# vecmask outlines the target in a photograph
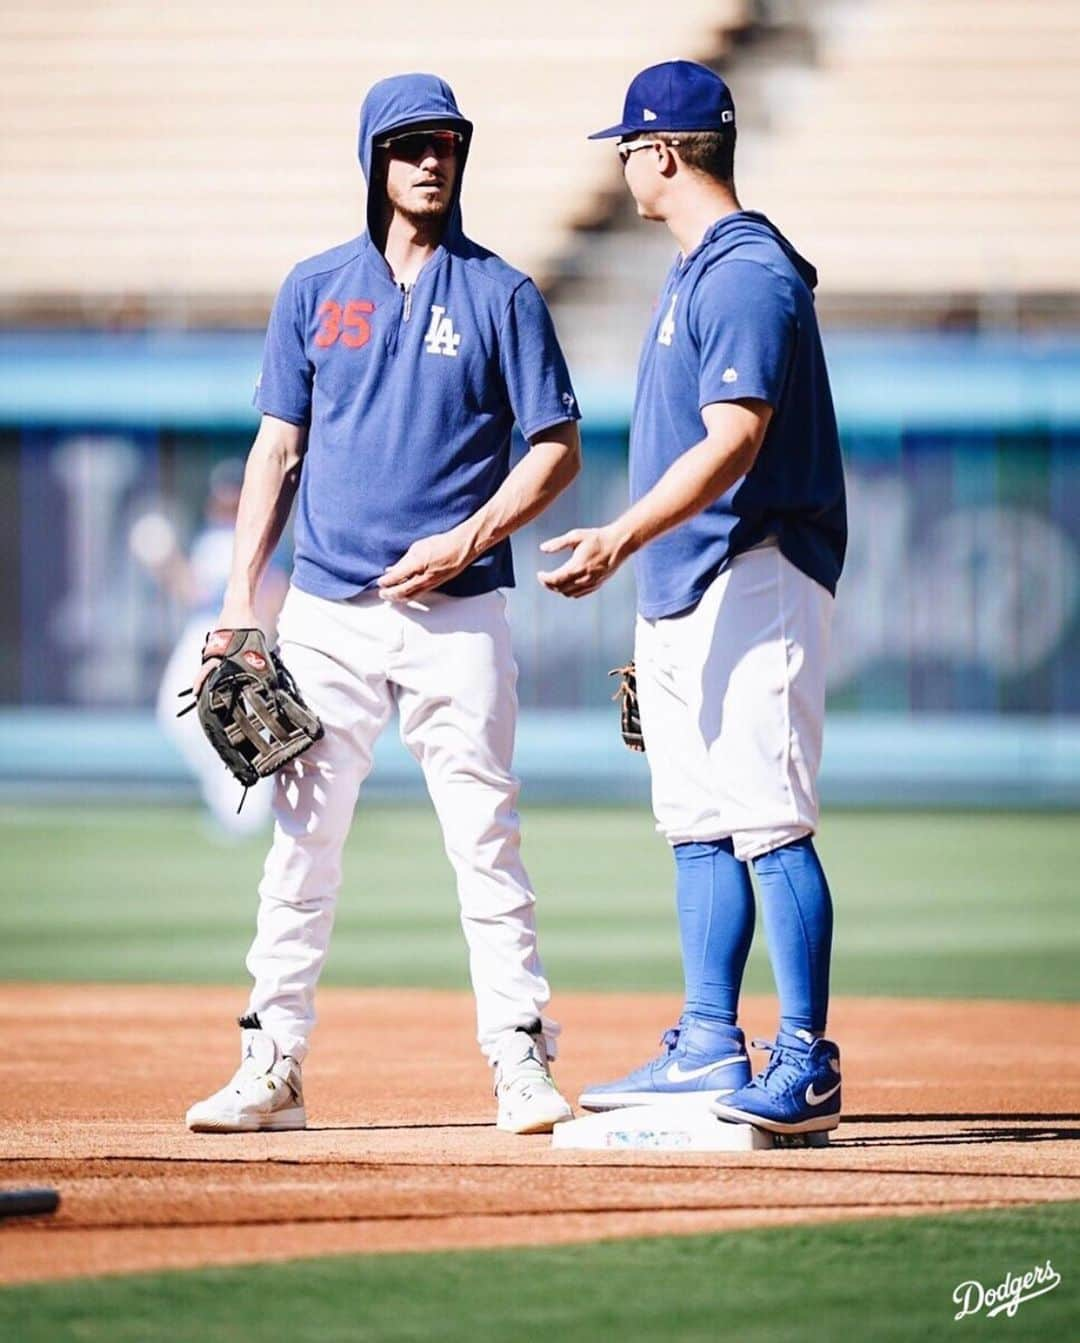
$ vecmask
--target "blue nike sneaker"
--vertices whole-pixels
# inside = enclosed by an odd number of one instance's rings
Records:
[[[839,1050],[835,1044],[800,1030],[793,1034],[778,1032],[767,1066],[740,1090],[713,1103],[712,1110],[720,1119],[750,1125],[780,1134],[820,1132],[837,1128],[841,1110],[841,1080]],[[770,1042],[753,1041],[755,1047],[766,1047]]]
[[[691,1018],[681,1018],[677,1027],[667,1030],[661,1038],[662,1054],[617,1081],[589,1087],[580,1095],[581,1108],[596,1111],[673,1101],[691,1103],[704,1108],[712,1101],[746,1085],[750,1081],[751,1072],[743,1032],[738,1028]]]

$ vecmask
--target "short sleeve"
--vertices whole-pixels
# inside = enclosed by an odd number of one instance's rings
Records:
[[[525,279],[515,289],[503,319],[500,334],[500,362],[510,404],[522,433],[527,439],[553,424],[580,419],[580,414],[568,371],[546,303],[533,282]]]
[[[305,332],[294,275],[290,273],[283,284],[275,301],[266,332],[262,366],[252,403],[262,412],[297,425],[307,425],[310,421],[313,368],[306,354]]]
[[[699,409],[711,403],[747,398],[761,399],[776,410],[785,383],[795,343],[796,321],[794,306],[787,282],[780,276],[756,262],[732,261],[712,266],[695,289],[690,310],[690,327],[699,347]]]

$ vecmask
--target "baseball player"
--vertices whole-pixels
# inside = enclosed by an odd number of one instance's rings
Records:
[[[217,463],[210,472],[203,527],[193,539],[186,555],[179,547],[173,526],[161,513],[147,513],[132,527],[130,550],[166,593],[190,608],[188,618],[163,671],[156,703],[156,720],[195,776],[208,811],[223,835],[241,839],[263,829],[269,820],[273,786],[265,781],[253,787],[238,810],[239,791],[203,734],[194,715],[177,717],[177,691],[190,679],[191,667],[197,664],[206,635],[216,619],[229,579],[235,522],[243,476],[243,461],[228,459]],[[267,567],[257,595],[257,621],[263,629],[273,627],[287,584],[284,570],[272,560]]]
[[[630,441],[631,508],[606,526],[574,530],[543,544],[546,552],[573,550],[563,566],[540,576],[549,589],[576,598],[594,591],[632,554],[638,587],[635,657],[640,713],[658,828],[673,847],[686,1005],[678,1024],[662,1037],[663,1053],[628,1076],[586,1090],[581,1105],[597,1109],[685,1097],[727,1118],[779,1132],[824,1130],[836,1126],[840,1110],[839,1053],[825,1037],[832,924],[831,894],[814,848],[829,619],[847,542],[844,485],[834,413],[812,298],[816,272],[763,215],[742,210],[733,183],[735,108],[725,81],[701,65],[677,60],[646,69],[629,86],[622,121],[591,138],[614,138],[639,215],[666,223],[680,248],[661,295],[641,353]],[[750,866],[756,873],[780,1005],[780,1022],[768,1066],[752,1080],[736,1007],[755,922]]]
[[[383,80],[370,89],[360,114],[359,157],[368,183],[367,228],[359,237],[294,267],[272,309],[255,403],[263,418],[246,467],[229,588],[217,623],[224,630],[254,626],[251,596],[299,488],[293,579],[279,621],[280,652],[326,735],[276,777],[274,838],[261,883],[257,933],[246,963],[255,981],[242,1025],[242,1067],[225,1088],[188,1111],[187,1124],[197,1132],[300,1128],[306,1123],[300,1071],[315,1020],[313,998],[331,935],[345,840],[377,738],[396,707],[403,741],[421,765],[456,877],[483,1054],[493,1066],[500,1128],[519,1133],[546,1131],[572,1113],[549,1075],[558,1027],[546,1014],[550,992],[537,951],[533,890],[519,855],[518,785],[510,770],[516,714],[516,674],[502,590],[514,584],[509,535],[546,508],[580,470],[576,401],[548,311],[533,282],[463,234],[459,198],[473,130],[446,83],[432,75],[410,74]],[[511,471],[511,428],[516,420],[531,448]]]

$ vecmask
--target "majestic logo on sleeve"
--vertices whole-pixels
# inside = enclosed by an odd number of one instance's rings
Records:
[[[678,295],[676,292],[672,297],[669,309],[660,326],[657,337],[657,342],[666,346],[671,346],[675,331],[675,312]]]
[[[431,320],[424,338],[425,349],[429,353],[452,357],[456,357],[462,336],[454,331],[452,320],[443,306],[432,304],[431,309]]]

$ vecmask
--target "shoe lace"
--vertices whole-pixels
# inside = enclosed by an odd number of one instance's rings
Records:
[[[770,1057],[763,1069],[753,1078],[753,1084],[767,1089],[771,1082],[774,1087],[780,1086],[796,1078],[802,1070],[802,1061],[797,1055],[781,1046],[777,1041],[773,1040],[755,1038],[750,1042],[755,1049],[770,1049]]]
[[[659,1042],[662,1051],[651,1063],[652,1065],[663,1064],[676,1049],[680,1036],[680,1027],[676,1026],[665,1030],[659,1038]]]

